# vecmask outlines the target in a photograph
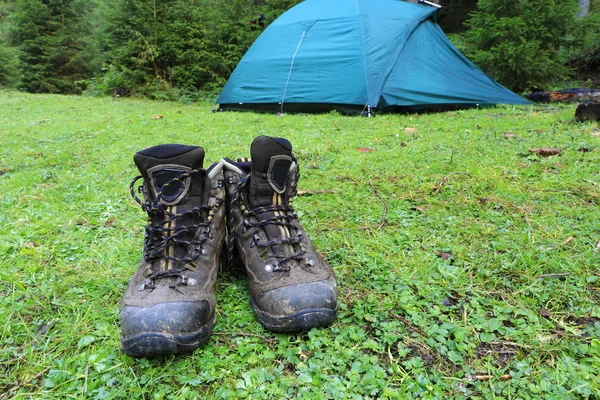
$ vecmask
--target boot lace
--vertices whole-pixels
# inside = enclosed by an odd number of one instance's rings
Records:
[[[136,194],[135,184],[139,180],[144,178],[140,175],[134,178],[130,185],[130,192],[133,198],[149,216],[155,215],[162,218],[154,218],[160,223],[152,223],[152,217],[146,228],[144,244],[144,259],[152,265],[152,261],[162,258],[176,263],[177,267],[169,270],[153,270],[146,276],[144,288],[155,289],[154,283],[156,279],[170,277],[179,278],[177,284],[188,284],[190,279],[184,275],[185,270],[193,271],[197,267],[195,263],[202,253],[202,246],[211,236],[211,225],[213,221],[216,208],[222,204],[223,200],[218,198],[214,206],[200,205],[179,213],[170,212],[166,205],[160,202],[167,187],[175,182],[179,182],[194,175],[206,176],[205,169],[196,169],[184,172],[170,180],[162,186],[153,200],[149,201],[142,201]],[[186,247],[186,255],[182,257],[176,257],[168,254],[168,248],[175,245],[182,245]],[[173,222],[189,215],[193,215],[198,222],[190,225],[179,225]],[[186,233],[194,233],[193,240],[182,239],[181,235]],[[141,193],[143,189],[142,184],[136,189]],[[171,285],[172,288],[177,285]]]
[[[273,205],[258,207],[250,211],[245,205],[243,191],[243,187],[246,186],[250,179],[250,175],[247,175],[238,182],[234,188],[232,197],[230,201],[232,205],[239,200],[243,219],[243,230],[254,229],[253,240],[256,246],[262,248],[271,248],[273,254],[278,262],[271,266],[271,271],[277,271],[286,272],[290,271],[290,261],[294,260],[299,261],[301,266],[306,266],[303,262],[305,251],[301,250],[298,245],[303,241],[304,235],[300,229],[295,225],[291,223],[294,220],[299,220],[297,214],[291,205]],[[269,225],[273,225],[282,227],[290,233],[293,229],[296,233],[296,237],[280,237],[275,239],[263,240],[259,234],[259,230],[263,230]],[[229,239],[227,245],[230,262],[234,262],[233,257],[234,240],[233,235],[228,235]],[[288,245],[291,250],[288,254],[282,254],[273,250],[273,246]],[[266,213],[270,213],[269,217],[260,216]],[[229,225],[230,233],[233,226]],[[257,222],[251,222],[254,218]]]

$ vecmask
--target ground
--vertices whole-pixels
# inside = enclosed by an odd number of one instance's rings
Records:
[[[210,113],[211,105],[153,102],[144,100],[36,95],[0,91],[0,302],[2,309],[0,320],[0,398],[310,398],[491,398],[600,399],[600,227],[597,208],[600,198],[600,126],[574,122],[575,105],[502,106],[486,109],[427,114],[345,117],[337,114],[280,116],[248,113]],[[339,282],[339,317],[331,327],[293,335],[268,333],[253,317],[245,278],[221,272],[217,288],[218,313],[216,331],[207,343],[191,355],[155,360],[133,360],[119,351],[118,302],[141,254],[145,214],[129,196],[129,182],[137,174],[132,159],[134,152],[159,143],[179,143],[205,146],[209,162],[225,157],[248,156],[251,139],[262,134],[289,138],[301,165],[300,193],[293,204],[316,247],[334,268]]]

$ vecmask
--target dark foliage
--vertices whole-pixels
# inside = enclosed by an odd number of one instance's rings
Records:
[[[120,87],[131,93],[136,93],[155,98],[177,98],[199,92],[213,92],[222,87],[242,56],[267,24],[286,10],[287,2],[265,2],[257,7],[252,0],[219,1],[199,0],[111,0],[112,6],[106,14],[110,39],[109,59],[103,77],[95,82],[95,88],[102,91],[110,91],[114,87]],[[257,21],[251,25],[248,21]]]
[[[93,73],[93,57],[88,51],[88,40],[91,30],[88,18],[92,11],[89,2],[84,0],[15,0],[11,13],[7,17],[7,33],[8,43],[18,51],[19,65],[22,76],[19,88],[32,93],[79,93],[86,83],[79,83]]]
[[[550,83],[562,81],[574,72],[566,65],[570,54],[580,51],[592,32],[598,32],[595,18],[577,19],[577,0],[516,0],[508,2],[503,0],[479,0],[476,11],[467,23],[469,29],[465,35],[470,58],[492,77],[511,89],[517,91],[524,91],[545,86]]]
[[[269,24],[301,0],[0,0],[0,86],[17,88],[31,92],[77,93],[85,89],[91,94],[140,95],[158,99],[198,99],[202,96],[211,96],[222,87],[247,49]],[[592,3],[591,16],[585,20],[577,19],[577,0],[517,0],[509,2],[498,0],[441,0],[440,24],[447,33],[461,33],[453,36],[454,43],[492,77],[514,90],[523,91],[562,80],[576,69],[586,73],[597,65],[598,31],[598,12],[596,2]]]

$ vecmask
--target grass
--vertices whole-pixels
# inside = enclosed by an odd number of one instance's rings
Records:
[[[249,113],[210,113],[210,104],[187,105],[128,99],[119,100],[0,92],[0,343],[0,398],[180,399],[193,398],[343,398],[600,399],[600,226],[597,207],[600,200],[600,129],[596,125],[574,123],[574,105],[507,107],[418,115],[386,115],[373,118],[345,117],[336,114],[275,116]],[[203,145],[209,161],[248,155],[252,138],[263,134],[290,138],[301,165],[300,195],[294,203],[301,220],[319,250],[335,269],[340,287],[338,320],[329,328],[294,335],[269,333],[254,320],[244,278],[222,273],[217,286],[218,322],[212,338],[192,355],[153,360],[129,358],[119,351],[118,302],[140,258],[145,216],[129,196],[129,181],[137,174],[132,159],[134,152],[162,142]],[[561,154],[544,158],[529,150],[542,147],[557,147]]]

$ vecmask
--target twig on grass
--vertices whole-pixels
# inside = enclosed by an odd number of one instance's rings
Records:
[[[541,274],[536,277],[536,279],[540,279],[550,277],[563,277],[572,275],[572,273],[550,273],[548,274]]]
[[[528,345],[509,341],[498,340],[500,341],[497,341],[489,342],[490,345],[495,345],[511,347],[517,347],[525,349],[530,349],[533,347]]]
[[[277,339],[275,338],[269,338],[261,335],[241,332],[213,332],[212,335],[220,336],[235,337],[233,336],[249,337],[253,337],[261,339],[270,345],[277,343]]]
[[[438,194],[441,191],[442,187],[451,176],[456,175],[467,175],[468,177],[472,177],[472,175],[468,173],[464,172],[452,172],[444,177],[437,186],[434,192],[434,194]]]
[[[18,384],[7,391],[7,392],[0,394],[0,400],[4,399],[6,396],[12,392],[16,392],[17,391],[26,385],[37,379],[47,372],[51,367],[50,365],[43,370],[31,378]]]
[[[410,322],[404,318],[392,312],[391,313],[392,316],[397,319],[404,324],[411,330],[421,335],[421,336],[428,337],[428,336],[425,332],[418,328],[417,328],[410,324]]]
[[[336,190],[300,190],[297,192],[297,196],[309,196],[321,194],[326,194],[335,193],[338,191]]]
[[[551,246],[546,249],[549,250],[554,250],[555,248],[559,248],[568,244],[572,241],[574,240],[574,238],[573,236],[569,236],[560,246]]]
[[[563,246],[571,242],[574,238],[573,236],[569,236],[562,244],[562,246]]]
[[[484,375],[476,375],[474,376],[475,380],[482,381],[487,381],[489,380],[494,376],[486,374]],[[508,374],[505,374],[500,376],[497,378],[503,381],[504,381],[508,380],[512,378],[512,376]]]
[[[29,345],[35,346],[41,342],[41,341],[52,327],[59,321],[59,318],[56,318],[46,323],[40,327],[30,343],[24,343],[15,349],[15,352],[19,354],[18,356],[12,359],[5,361],[0,361],[0,364],[9,365],[21,360],[26,354],[22,351]]]
[[[380,199],[383,204],[384,207],[380,225],[379,224],[378,230],[382,228],[385,225],[388,208],[387,202],[383,199],[379,193],[377,188],[376,188],[369,182],[370,187],[371,187],[374,192],[375,195]]]

